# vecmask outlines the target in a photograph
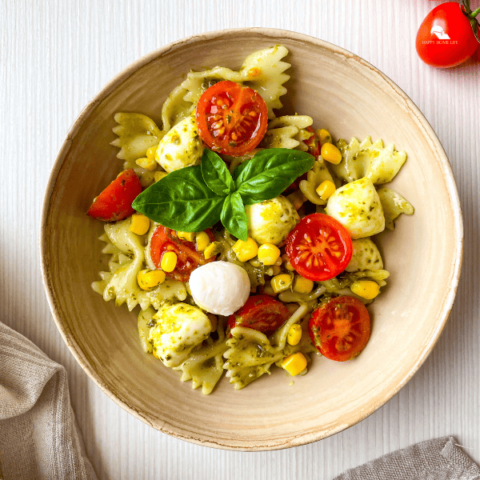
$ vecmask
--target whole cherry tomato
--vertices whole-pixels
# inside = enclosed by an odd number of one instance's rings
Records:
[[[290,316],[288,309],[280,302],[266,295],[250,296],[244,306],[234,314],[229,317],[229,327],[232,329],[238,326],[256,330],[268,335],[272,334],[286,322]]]
[[[163,226],[158,226],[152,236],[150,243],[150,252],[151,258],[155,266],[160,269],[163,255],[167,252],[171,251],[177,254],[177,261],[175,269],[171,272],[166,272],[166,276],[182,282],[187,282],[193,270],[200,266],[214,261],[216,257],[212,257],[206,260],[204,254],[196,250],[196,244],[179,238],[176,231],[167,228]],[[206,232],[212,242],[215,240],[212,232],[208,228]]]
[[[469,0],[464,0],[464,5],[454,2],[448,2],[437,6],[426,16],[417,33],[416,44],[417,53],[422,60],[429,65],[441,68],[454,67],[464,62],[475,53],[479,42],[479,26],[475,16],[480,13],[480,8],[472,13],[470,9]]]
[[[123,171],[123,172],[95,198],[87,213],[90,216],[102,221],[111,222],[122,220],[133,214],[135,212],[131,205],[134,200],[142,191],[142,187],[138,178],[133,169]]]
[[[201,139],[207,146],[216,152],[232,156],[240,156],[254,149],[261,141],[267,131],[268,113],[267,106],[260,94],[248,87],[244,87],[232,81],[221,81],[206,90],[199,99],[196,111],[196,122]]]
[[[337,361],[346,361],[358,356],[368,343],[371,331],[371,326],[369,314],[365,306],[358,299],[348,296],[340,296],[332,299],[327,303],[315,310],[309,322],[309,331],[311,339],[319,352],[327,358]]]

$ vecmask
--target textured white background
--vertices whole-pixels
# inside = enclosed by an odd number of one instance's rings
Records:
[[[330,478],[346,469],[412,443],[452,433],[476,461],[480,461],[480,303],[477,285],[480,281],[479,247],[480,173],[480,62],[471,61],[459,68],[446,71],[432,69],[420,62],[415,53],[414,41],[417,28],[430,8],[440,3],[420,0],[108,0],[0,0],[0,160],[1,164],[0,275],[0,319],[29,338],[68,370],[73,406],[92,462],[101,479],[281,479]],[[43,194],[56,154],[69,128],[83,107],[111,77],[142,55],[182,37],[211,30],[253,26],[276,27],[306,33],[347,48],[377,66],[405,90],[430,121],[446,149],[456,177],[464,214],[466,245],[462,279],[453,312],[438,345],[412,381],[384,407],[353,428],[318,443],[289,450],[266,453],[245,453],[227,452],[191,445],[157,432],[126,413],[98,389],[76,363],[63,342],[48,309],[41,282],[37,244]]]

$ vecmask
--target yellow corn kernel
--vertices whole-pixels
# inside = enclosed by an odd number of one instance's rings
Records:
[[[285,254],[281,256],[282,259],[286,269],[293,272],[294,270],[294,269],[290,262],[289,258],[287,254]]]
[[[146,152],[146,156],[148,159],[155,160],[156,154],[157,149],[158,145],[157,145],[150,147]]]
[[[277,265],[273,265],[275,266],[271,267],[272,272],[272,276],[273,275],[275,276],[280,274],[281,272],[281,267]]]
[[[257,256],[258,250],[258,244],[252,238],[248,237],[246,241],[239,240],[234,244],[232,248],[240,262],[246,262],[252,259]]]
[[[313,281],[303,277],[299,275],[297,275],[294,282],[293,291],[303,294],[308,294],[312,291],[314,286],[314,282]]]
[[[211,242],[205,249],[203,253],[204,254],[204,258],[207,260],[211,258],[220,253],[221,253],[222,249],[222,244],[219,242]]]
[[[360,280],[353,283],[350,287],[351,291],[355,294],[363,298],[370,300],[375,298],[380,292],[380,286],[376,282],[369,280]]]
[[[185,232],[177,231],[177,236],[181,239],[191,242],[194,242],[195,240],[195,235],[197,235],[193,232]]]
[[[288,332],[287,339],[288,344],[293,346],[297,345],[300,341],[302,336],[302,329],[300,325],[299,324],[295,324],[290,327],[290,328]]]
[[[138,284],[142,290],[149,290],[157,286],[165,281],[165,273],[160,270],[155,270],[151,271],[151,270],[146,269],[140,271],[137,276],[137,280]]]
[[[175,269],[177,262],[177,254],[173,252],[169,251],[163,255],[161,262],[161,267],[163,271],[167,272],[171,272]]]
[[[336,146],[331,143],[326,143],[322,145],[321,150],[321,155],[323,159],[324,160],[336,165],[340,163],[342,159],[342,155],[340,151]]]
[[[197,251],[205,251],[205,250],[211,242],[210,238],[206,232],[201,232],[197,234],[196,239],[196,247]]]
[[[295,376],[301,373],[306,369],[307,365],[307,361],[305,357],[302,353],[298,352],[287,357],[282,361],[282,366],[291,376]]]
[[[154,159],[149,159],[151,158],[143,157],[145,158],[140,158],[136,160],[136,164],[142,168],[151,171],[155,170],[158,164],[157,163]]]
[[[336,189],[335,185],[332,181],[328,180],[324,180],[316,189],[316,192],[322,199],[326,201],[331,196],[332,196]]]
[[[133,214],[131,220],[130,228],[129,226],[130,231],[138,235],[143,235],[147,233],[150,227],[150,220],[145,216],[141,214]]]
[[[272,244],[262,244],[258,249],[258,257],[259,261],[263,263],[263,265],[269,266],[274,265],[280,256],[280,249],[276,246]]]
[[[274,276],[271,280],[271,285],[276,294],[287,290],[291,287],[292,283],[292,278],[290,274],[282,274]]]
[[[332,138],[332,137],[329,131],[325,129],[320,129],[316,132],[320,140],[321,145],[325,144],[326,143],[333,143]]]
[[[167,173],[162,171],[158,171],[154,173],[154,179],[156,183],[167,176]]]

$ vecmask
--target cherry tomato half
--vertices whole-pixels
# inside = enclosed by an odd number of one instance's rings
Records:
[[[347,361],[359,355],[369,341],[371,330],[371,324],[369,314],[365,306],[358,299],[348,296],[342,296],[333,299],[313,312],[309,324],[310,338],[320,353],[331,360],[340,361]]]
[[[288,309],[280,302],[267,295],[250,296],[244,306],[234,314],[229,317],[229,327],[232,329],[237,326],[253,329],[268,335],[272,334],[286,322],[290,316]]]
[[[196,123],[201,138],[206,145],[216,152],[232,156],[240,156],[254,149],[263,138],[267,130],[268,114],[266,103],[258,93],[249,87],[244,87],[232,81],[221,81],[206,90],[199,99],[196,111]]]
[[[158,226],[153,234],[150,243],[150,252],[151,258],[155,266],[160,269],[163,255],[169,250],[177,254],[177,261],[176,268],[171,272],[165,272],[166,276],[182,282],[187,282],[193,270],[200,266],[215,260],[215,256],[206,260],[203,253],[197,251],[195,243],[180,239],[175,231],[162,226]],[[215,240],[213,233],[209,230],[205,230],[211,241]]]
[[[335,277],[347,268],[352,256],[352,241],[346,229],[336,220],[325,214],[316,213],[304,217],[287,238],[286,245],[286,252],[293,267],[301,276],[314,281],[324,281]]]
[[[136,197],[142,192],[142,187],[138,178],[133,169],[123,171],[123,172],[95,198],[87,213],[90,216],[102,221],[111,222],[122,220],[133,214],[135,211],[131,206]]]
[[[475,53],[478,46],[474,33],[474,29],[478,29],[478,25],[473,17],[469,17],[464,8],[457,2],[448,2],[437,6],[426,16],[417,33],[416,44],[417,53],[422,60],[429,65],[441,68],[453,67],[462,63]]]

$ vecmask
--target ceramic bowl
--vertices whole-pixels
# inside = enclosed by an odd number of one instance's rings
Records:
[[[136,417],[160,431],[194,443],[218,448],[259,451],[292,447],[325,438],[359,422],[388,401],[409,381],[434,347],[451,310],[459,278],[462,255],[462,217],[455,183],[445,152],[430,125],[408,96],[386,76],[356,55],[320,40],[288,31],[264,29],[240,29],[203,34],[170,44],[139,60],[113,79],[81,113],[61,148],[46,191],[41,232],[41,256],[44,284],[55,320],[68,347],[85,371],[110,398]],[[249,53],[274,44],[284,44],[289,50],[290,76],[283,112],[311,115],[315,126],[329,129],[335,138],[380,138],[408,152],[408,161],[391,185],[416,207],[415,215],[398,219],[395,231],[380,234],[379,242],[390,277],[386,291],[370,308],[374,320],[371,341],[357,359],[342,364],[316,357],[307,376],[293,379],[280,369],[237,392],[225,378],[209,397],[179,381],[179,375],[142,351],[137,332],[136,313],[103,301],[90,287],[107,262],[100,252],[103,225],[85,215],[93,197],[115,177],[121,165],[112,142],[115,111],[142,112],[160,123],[160,109],[169,92],[182,81],[188,71],[216,65],[238,68]]]

